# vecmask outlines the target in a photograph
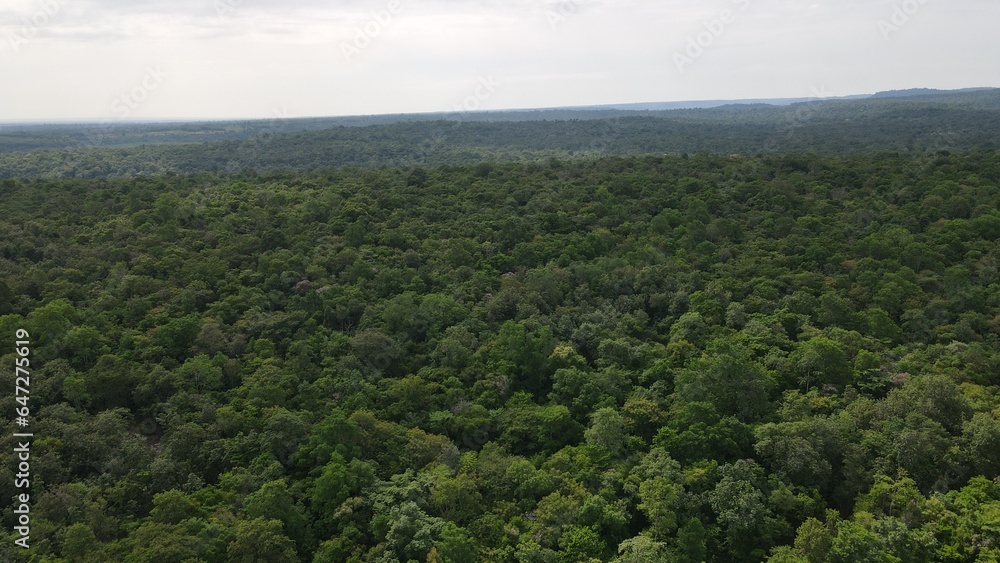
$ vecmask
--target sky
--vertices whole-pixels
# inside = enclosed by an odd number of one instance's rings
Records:
[[[641,102],[853,95],[916,87],[948,89],[1000,85],[1000,36],[995,30],[1000,13],[998,0],[135,0],[0,0],[0,121],[275,118],[551,107]]]

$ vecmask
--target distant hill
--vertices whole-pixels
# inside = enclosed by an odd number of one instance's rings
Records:
[[[987,91],[991,88],[972,88],[956,90],[942,90],[922,88],[915,88],[913,89],[882,91],[870,96],[872,98],[886,98],[899,97],[922,96],[949,94],[977,92]]]
[[[819,154],[852,154],[875,151],[918,153],[942,150],[959,151],[1000,148],[1000,89],[978,89],[966,91],[908,95],[896,92],[862,98],[796,101],[782,105],[757,101],[751,104],[731,103],[715,107],[662,110],[602,107],[587,109],[561,108],[542,110],[245,121],[99,125],[93,124],[10,126],[0,129],[0,176],[99,177],[165,173],[304,170],[338,167],[425,166],[490,161],[527,161],[585,156],[680,153],[753,154],[812,152]]]
[[[734,105],[759,105],[786,106],[799,103],[839,99],[843,100],[852,99],[865,99],[872,96],[866,95],[857,95],[853,96],[824,98],[812,97],[789,98],[747,99],[723,100],[701,100],[666,102],[634,103],[588,106],[584,106],[564,109],[595,110],[659,111],[682,109],[706,109]]]
[[[367,127],[400,123],[443,121],[478,122],[505,122],[615,119],[641,115],[664,118],[704,119],[715,121],[773,119],[779,108],[809,104],[813,109],[824,108],[823,113],[836,106],[826,104],[895,98],[915,98],[968,109],[999,109],[1000,89],[977,88],[951,91],[920,89],[887,91],[875,94],[828,98],[791,98],[660,102],[493,111],[368,115],[357,116],[208,121],[38,123],[16,123],[0,124],[0,153],[67,148],[118,147],[236,141],[264,136],[325,130],[338,127]],[[848,105],[847,111],[859,110],[863,105]],[[691,113],[691,110],[716,110],[712,112]]]

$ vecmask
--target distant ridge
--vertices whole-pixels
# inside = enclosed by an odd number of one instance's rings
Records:
[[[753,99],[707,100],[698,100],[667,102],[632,103],[569,107],[565,108],[546,108],[550,109],[601,110],[647,111],[659,111],[679,109],[709,109],[733,105],[757,105],[786,106],[798,103],[817,101],[837,100],[866,99],[872,97],[869,95],[852,95],[854,96],[836,97],[769,98]]]
[[[724,99],[657,102],[637,102],[591,105],[512,108],[468,111],[454,110],[388,114],[344,115],[280,118],[158,119],[102,120],[86,119],[41,119],[0,121],[0,129],[12,130],[39,129],[70,129],[100,125],[113,130],[135,126],[148,128],[203,127],[209,130],[234,124],[268,124],[268,129],[295,130],[302,131],[320,129],[332,126],[367,126],[394,123],[458,118],[464,121],[498,120],[503,121],[549,118],[569,112],[580,112],[573,118],[613,117],[609,115],[585,115],[591,112],[657,112],[676,110],[710,109],[734,106],[781,107],[805,103],[863,100],[910,97],[949,96],[996,91],[1000,91],[998,87],[976,87],[951,90],[920,88],[882,91],[872,94],[820,97]],[[0,153],[4,144],[0,141]]]
[[[632,103],[569,107],[563,108],[545,108],[548,109],[597,110],[646,111],[658,111],[680,109],[708,109],[733,105],[760,105],[781,106],[820,101],[877,99],[921,96],[944,95],[980,92],[998,89],[989,87],[980,87],[951,90],[944,90],[923,88],[883,91],[873,94],[864,94],[844,96],[785,98],[761,98],[722,100],[698,100],[667,102]]]
[[[883,91],[870,96],[870,98],[886,98],[901,97],[924,96],[947,94],[969,93],[993,90],[996,88],[970,88],[954,90],[945,90],[922,88],[913,88],[911,89]]]
[[[1000,89],[989,88],[937,93],[923,88],[844,98],[720,101],[714,107],[681,108],[653,110],[638,104],[598,107],[399,115],[205,122],[19,125],[0,127],[0,177],[41,175],[86,177],[207,171],[314,169],[342,166],[375,167],[389,165],[423,166],[490,160],[532,160],[551,157],[572,158],[579,156],[681,153],[754,154],[810,151],[819,154],[846,154],[875,151],[896,151],[909,154],[945,150],[961,151],[1000,148]]]

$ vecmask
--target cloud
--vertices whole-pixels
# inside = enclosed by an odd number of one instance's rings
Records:
[[[879,33],[878,20],[890,17],[900,0],[403,0],[390,21],[374,24],[391,0],[43,0],[7,0],[0,5],[0,74],[25,78],[0,91],[0,119],[25,116],[108,116],[112,101],[134,86],[148,65],[161,65],[171,73],[160,89],[130,115],[137,117],[272,116],[274,107],[285,107],[296,116],[443,110],[466,98],[482,76],[491,75],[503,84],[483,105],[483,109],[688,99],[802,96],[819,84],[838,94],[867,92],[888,87],[998,85],[1000,71],[992,60],[1000,44],[991,26],[1000,16],[1000,3],[990,0],[928,0],[890,42]],[[678,73],[671,57],[726,9],[737,16],[683,73]],[[32,28],[30,40],[13,49],[9,41],[35,16],[45,22]],[[364,44],[348,61],[343,51],[357,42]],[[59,2],[56,13],[37,15],[51,2]]]

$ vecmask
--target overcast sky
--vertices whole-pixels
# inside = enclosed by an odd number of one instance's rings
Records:
[[[999,1],[991,0],[389,0],[0,0],[0,120],[294,117],[488,109],[519,108],[637,102],[856,94],[913,87],[952,88],[1000,85]]]

